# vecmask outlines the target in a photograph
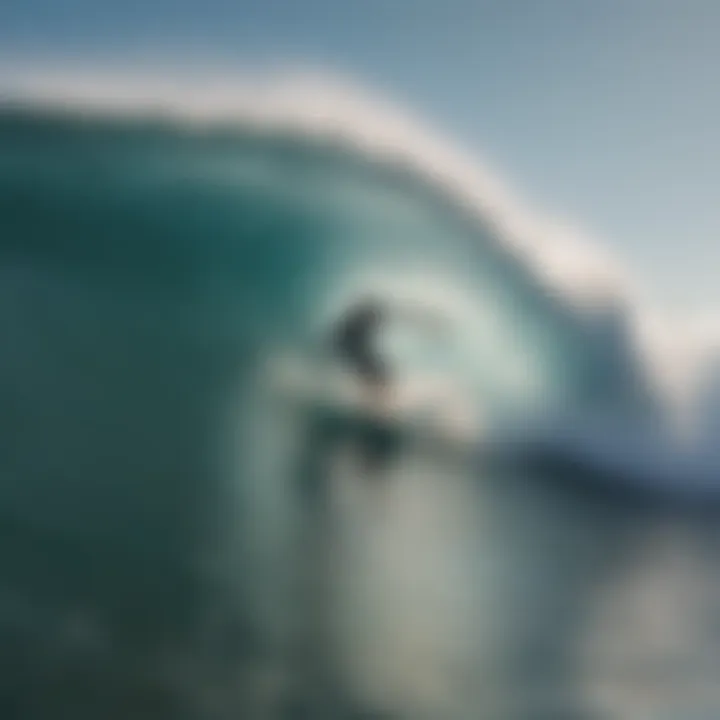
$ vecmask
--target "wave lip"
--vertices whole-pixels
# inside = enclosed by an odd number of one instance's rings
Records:
[[[44,110],[60,109],[80,114],[142,119],[155,117],[196,129],[231,123],[240,126],[256,126],[342,141],[349,148],[385,161],[401,164],[433,181],[469,209],[474,209],[484,223],[492,225],[507,248],[534,263],[534,271],[548,278],[555,290],[569,293],[576,299],[598,302],[623,286],[622,275],[617,265],[567,224],[535,216],[525,210],[496,173],[475,162],[403,111],[346,81],[340,81],[327,75],[302,73],[206,80],[175,78],[171,75],[134,77],[115,73],[68,73],[25,70],[0,81],[0,99]]]

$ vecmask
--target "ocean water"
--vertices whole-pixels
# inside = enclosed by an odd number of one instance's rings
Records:
[[[343,133],[254,121],[182,122],[171,113],[84,111],[76,104],[6,102],[0,111],[0,424],[3,428],[0,492],[0,704],[3,718],[429,718],[596,718],[681,720],[717,717],[717,518],[712,463],[678,464],[667,480],[665,399],[633,334],[628,312],[610,302],[577,303],[510,242],[490,207],[485,215],[443,179],[392,152],[370,152]],[[353,451],[352,431],[320,436],[315,416],[272,386],[272,367],[287,356],[314,358],[328,323],[360,293],[432,305],[450,321],[450,339],[399,352],[398,367],[445,378],[482,418],[484,430],[468,452],[439,453],[400,441],[382,471],[368,478]],[[576,430],[590,416],[596,428],[615,429],[614,442],[585,445],[567,433],[554,443],[522,440],[561,423]],[[485,452],[510,426],[518,437],[511,452]],[[644,432],[650,439],[639,452],[616,442]],[[711,486],[692,484],[688,468],[702,468]]]

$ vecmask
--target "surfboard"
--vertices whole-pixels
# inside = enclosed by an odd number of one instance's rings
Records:
[[[393,388],[385,402],[380,406],[368,400],[356,378],[340,368],[296,357],[285,357],[272,365],[270,373],[271,383],[276,395],[304,413],[306,417],[334,425],[345,433],[358,434],[377,433],[403,446],[411,444],[422,450],[457,450],[470,448],[482,440],[482,424],[467,395],[455,386],[453,378],[414,374],[405,378]]]

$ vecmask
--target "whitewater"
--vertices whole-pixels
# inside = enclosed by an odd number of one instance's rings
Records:
[[[301,419],[277,409],[267,370],[286,353],[309,353],[329,320],[357,296],[370,291],[391,299],[428,302],[451,318],[457,337],[440,352],[410,351],[409,365],[453,379],[485,418],[494,453],[450,465],[409,452],[378,487],[368,487],[341,459],[328,480],[332,521],[309,554],[322,556],[332,629],[313,643],[333,648],[333,718],[363,711],[401,718],[537,718],[542,717],[687,718],[714,707],[715,645],[708,630],[718,612],[714,576],[719,460],[714,444],[720,398],[711,397],[717,354],[712,332],[694,333],[688,320],[672,323],[651,308],[637,281],[569,225],[529,211],[498,176],[393,104],[323,72],[211,78],[14,69],[0,78],[0,325],[5,347],[0,364],[6,444],[2,472],[3,555],[8,565],[0,587],[0,630],[22,639],[6,653],[16,667],[12,698],[41,677],[77,716],[123,717],[154,697],[156,717],[303,717],[277,705],[303,674],[303,660],[287,663],[296,606],[312,608],[318,597],[301,601],[292,590],[304,501],[295,486]],[[37,701],[32,716],[52,717],[51,700]],[[90,679],[100,690],[89,699],[83,689]]]

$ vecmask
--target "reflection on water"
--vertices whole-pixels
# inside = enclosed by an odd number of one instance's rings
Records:
[[[315,486],[303,526],[317,544],[297,544],[294,564],[313,584],[308,604],[291,603],[294,615],[306,632],[304,647],[321,646],[324,659],[308,672],[308,652],[288,672],[306,688],[293,691],[314,701],[295,703],[299,717],[340,717],[427,718],[661,718],[704,717],[720,705],[713,696],[717,675],[712,635],[716,615],[713,532],[705,517],[683,515],[671,509],[637,505],[619,495],[585,492],[582,477],[562,479],[478,457],[448,458],[422,447],[400,447],[380,473],[370,476],[364,473],[351,437],[318,447],[323,461],[312,466],[326,481]]]
[[[367,476],[351,439],[335,436],[325,444],[304,434],[283,445],[278,431],[265,448],[274,452],[253,491],[227,513],[244,523],[196,556],[182,548],[159,550],[151,528],[137,523],[148,487],[126,488],[126,507],[115,507],[121,535],[99,534],[95,523],[78,510],[76,535],[8,516],[2,527],[3,584],[0,599],[3,716],[10,718],[249,718],[261,720],[313,718],[468,719],[604,718],[615,720],[708,718],[717,716],[719,659],[716,519],[712,509],[694,514],[638,504],[615,494],[587,490],[587,477],[494,462],[478,455],[443,456],[422,447],[399,446],[376,475]],[[128,538],[144,539],[135,553]],[[36,495],[38,511],[51,509]],[[172,539],[170,525],[162,532],[166,543]]]

